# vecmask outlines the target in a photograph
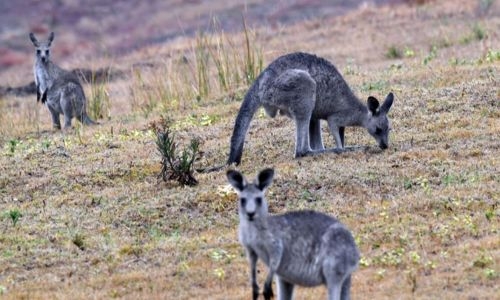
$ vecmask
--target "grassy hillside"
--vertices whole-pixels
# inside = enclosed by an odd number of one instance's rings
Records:
[[[238,222],[236,196],[226,183],[225,171],[206,174],[194,173],[200,184],[192,188],[159,179],[160,160],[149,124],[163,116],[171,117],[179,146],[186,145],[192,137],[200,139],[203,155],[195,167],[206,167],[226,162],[234,119],[252,76],[279,55],[297,50],[311,52],[333,61],[361,100],[373,95],[382,99],[392,90],[397,97],[389,115],[393,126],[389,149],[380,152],[367,132],[353,127],[346,130],[347,145],[369,145],[369,150],[293,159],[294,123],[285,117],[269,118],[261,111],[256,114],[248,134],[240,170],[252,177],[262,168],[274,166],[278,175],[267,194],[271,213],[300,209],[314,209],[335,215],[353,231],[362,254],[360,269],[353,276],[353,299],[494,299],[499,296],[500,248],[500,163],[500,38],[500,4],[497,0],[486,10],[485,1],[447,0],[415,6],[365,7],[345,16],[308,21],[285,27],[257,28],[234,34],[222,33],[181,38],[115,57],[103,56],[88,62],[90,68],[112,67],[126,72],[124,78],[85,85],[86,94],[101,125],[53,132],[48,110],[29,98],[6,96],[0,102],[0,295],[6,299],[124,298],[137,299],[248,299],[251,293],[248,265],[236,234]],[[295,299],[319,299],[327,297],[324,286],[313,289],[298,288]],[[0,80],[31,75],[29,68],[2,72]],[[325,143],[331,148],[334,143],[323,123]],[[260,264],[260,283],[267,271]]]

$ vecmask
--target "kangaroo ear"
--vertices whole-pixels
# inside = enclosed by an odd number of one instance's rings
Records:
[[[391,107],[393,103],[394,97],[393,92],[389,93],[385,100],[380,109],[381,112],[386,113],[388,112]]]
[[[267,168],[269,169],[265,169],[260,172],[257,177],[257,183],[256,181],[257,187],[261,190],[263,190],[270,186],[273,180],[274,174],[274,170],[271,168]]]
[[[233,170],[228,170],[226,174],[229,182],[235,189],[241,192],[244,188],[246,184],[246,181],[241,173],[237,171]]]
[[[30,39],[35,47],[39,47],[39,43],[34,34],[35,33],[29,33],[29,35]]]
[[[54,39],[55,34],[53,33],[55,32],[51,32],[48,39],[48,46],[50,47],[51,44]]]
[[[379,102],[375,97],[371,96],[369,96],[367,102],[369,111],[374,115],[377,113],[377,109],[379,108]]]

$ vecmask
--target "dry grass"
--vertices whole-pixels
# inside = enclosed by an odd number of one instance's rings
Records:
[[[397,96],[390,115],[394,129],[389,150],[380,153],[366,132],[349,127],[345,136],[349,145],[372,145],[371,151],[292,159],[294,125],[289,119],[256,116],[248,134],[241,170],[250,175],[269,165],[277,168],[277,178],[267,194],[272,214],[297,209],[315,209],[338,216],[354,232],[363,257],[360,268],[354,275],[352,291],[354,299],[452,299],[493,299],[498,297],[500,264],[499,157],[500,116],[499,65],[498,13],[475,18],[475,6],[468,1],[440,1],[417,7],[368,8],[340,18],[311,21],[286,28],[258,30],[255,38],[268,62],[280,54],[296,50],[312,51],[333,60],[356,92],[364,98],[371,94],[382,97],[392,90]],[[105,298],[156,299],[249,299],[248,265],[237,239],[236,197],[226,184],[224,172],[195,175],[200,185],[190,188],[159,181],[160,161],[148,123],[166,113],[174,119],[180,144],[199,137],[204,154],[197,166],[209,166],[225,162],[233,123],[245,88],[217,89],[204,99],[196,101],[196,92],[184,90],[190,72],[180,73],[176,68],[185,54],[191,64],[195,40],[181,39],[164,45],[141,50],[113,61],[131,70],[128,78],[107,84],[111,119],[96,127],[79,127],[64,133],[50,131],[50,114],[33,99],[9,98],[0,100],[0,292],[4,298],[61,299]],[[297,290],[296,299],[322,299],[327,291],[323,287]],[[409,48],[415,53],[398,59],[386,58],[389,47]],[[488,37],[462,43],[463,36],[470,35],[475,24],[481,25]],[[177,93],[163,94],[168,84],[176,86]],[[146,115],[148,96],[157,104]],[[12,218],[13,210],[22,214],[14,225]],[[325,131],[326,143],[332,147],[333,140]],[[434,44],[435,54],[424,64]],[[217,68],[210,68],[216,85]],[[261,265],[261,278],[266,271]]]

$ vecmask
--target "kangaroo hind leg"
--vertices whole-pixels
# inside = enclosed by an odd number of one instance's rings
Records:
[[[324,150],[324,146],[322,141],[320,120],[318,119],[311,119],[309,127],[309,129],[310,145],[313,151],[314,150]]]
[[[278,295],[278,300],[292,300],[293,298],[294,285],[284,280],[278,276],[277,275]]]
[[[304,156],[312,152],[309,136],[310,132],[310,121],[315,105],[316,87],[316,83],[309,73],[303,70],[295,69],[288,69],[278,76],[272,86],[268,89],[268,94],[273,96],[268,100],[287,113],[286,114],[293,118],[296,124],[296,138],[295,157],[299,157]]]

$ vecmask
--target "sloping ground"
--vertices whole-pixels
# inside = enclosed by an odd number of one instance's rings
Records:
[[[500,51],[498,1],[485,14],[477,15],[477,3],[465,1],[441,1],[418,7],[367,8],[336,18],[308,21],[287,27],[258,29],[256,37],[267,62],[286,52],[300,50],[317,53],[335,62],[357,94],[364,99],[370,94],[381,98],[391,91],[397,96],[390,114],[393,129],[390,149],[380,153],[366,131],[350,128],[346,132],[347,145],[371,145],[369,151],[292,159],[294,123],[284,118],[271,119],[258,112],[248,133],[241,170],[251,176],[264,167],[275,166],[278,177],[267,193],[272,214],[297,209],[315,209],[338,216],[354,233],[363,257],[359,270],[353,275],[353,299],[495,299],[499,293],[500,247],[499,174],[500,99],[499,83]],[[135,51],[102,64],[102,68],[117,62],[133,71],[139,62],[146,67],[106,86],[111,98],[110,119],[95,127],[79,128],[63,133],[50,131],[49,111],[23,98],[7,97],[0,104],[2,154],[0,160],[0,291],[6,299],[89,298],[171,299],[249,299],[248,265],[237,239],[237,206],[235,194],[227,188],[224,171],[195,175],[200,184],[192,189],[158,181],[159,159],[148,123],[165,113],[173,117],[179,143],[185,144],[193,137],[201,138],[203,155],[197,166],[210,166],[226,161],[230,134],[245,86],[224,93],[216,91],[205,97],[166,102],[146,111],[147,100],[137,105],[134,91],[142,87],[147,91],[174,77],[170,62],[181,58],[191,65],[193,40],[185,38]],[[298,288],[296,299],[325,299],[325,287],[310,289]],[[266,270],[261,264],[259,276],[262,283]],[[330,135],[325,131],[326,144],[333,147]]]
[[[139,49],[147,45],[163,43],[178,36],[191,36],[200,31],[209,31],[214,18],[225,31],[238,31],[242,29],[242,16],[250,26],[277,26],[299,22],[307,19],[341,15],[356,8],[364,1],[360,0],[343,1],[339,0],[297,0],[273,1],[254,0],[235,1],[199,0],[182,1],[178,0],[165,1],[161,0],[144,1],[132,0],[123,1],[99,0],[62,0],[60,1],[1,1],[0,6],[0,73],[10,68],[23,67],[31,63],[32,49],[26,34],[31,31],[46,37],[51,30],[56,32],[57,47],[54,53],[59,60],[78,59],[86,61],[102,55],[118,55]],[[381,4],[402,2],[398,1],[377,0],[372,2]]]

